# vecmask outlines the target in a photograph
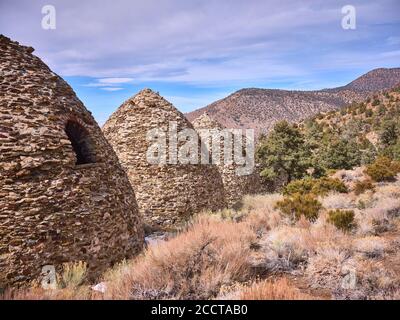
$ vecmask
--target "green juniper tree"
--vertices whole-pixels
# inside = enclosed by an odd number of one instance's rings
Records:
[[[380,133],[380,139],[382,144],[386,147],[392,145],[396,143],[398,138],[399,138],[399,133],[398,124],[396,121],[392,120],[387,120],[382,123]]]
[[[321,163],[324,168],[328,169],[350,169],[361,164],[361,155],[359,147],[354,140],[346,140],[340,137],[332,137],[332,140],[322,146],[317,154],[317,157]]]
[[[303,178],[310,164],[310,152],[306,145],[304,137],[300,130],[294,125],[289,124],[287,121],[281,121],[276,123],[271,133],[264,139],[259,144],[256,155],[262,169],[261,176],[272,182],[275,179],[285,177],[287,183],[295,179]]]

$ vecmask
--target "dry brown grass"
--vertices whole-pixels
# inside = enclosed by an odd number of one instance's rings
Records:
[[[329,209],[346,209],[355,208],[356,206],[356,196],[349,194],[335,193],[331,193],[327,195],[327,196],[319,198],[324,208]]]
[[[243,289],[240,294],[240,299],[243,300],[315,300],[312,296],[302,293],[296,288],[289,284],[288,280],[286,278],[282,278],[274,281],[269,280],[265,280],[260,282],[256,282],[249,287]]]
[[[270,231],[261,241],[262,246],[265,253],[266,265],[271,271],[284,271],[296,269],[301,265],[306,263],[311,256],[320,248],[335,243],[346,249],[350,244],[349,235],[345,234],[332,225],[328,223],[325,214],[321,214],[318,220],[313,223],[307,221],[301,220],[295,225],[283,225]]]
[[[357,222],[359,225],[359,234],[365,235],[378,234],[383,232],[388,231],[394,228],[394,218],[400,215],[400,199],[396,196],[391,196],[386,194],[379,191],[375,195],[371,200],[369,205],[370,207],[363,210],[358,211],[356,215]]]
[[[243,200],[243,206],[241,210],[245,215],[247,221],[251,224],[252,228],[258,231],[264,228],[271,229],[275,228],[282,224],[285,219],[282,216],[275,208],[277,202],[283,199],[283,196],[278,194],[266,194],[268,195],[245,196]]]
[[[102,294],[91,290],[89,286],[81,286],[74,288],[52,289],[46,290],[37,286],[33,286],[28,289],[7,289],[3,295],[0,295],[0,300],[94,300],[103,299]]]
[[[359,167],[352,170],[339,170],[335,172],[332,176],[333,178],[337,178],[341,180],[350,190],[354,188],[356,183],[359,181],[363,181],[368,179],[368,177],[365,173],[365,167]]]
[[[250,274],[249,257],[251,253],[251,244],[257,239],[247,223],[237,223],[229,221],[223,221],[205,216],[201,216],[184,232],[169,241],[153,245],[141,256],[132,262],[124,265],[118,270],[108,273],[105,277],[107,288],[105,298],[120,299],[208,299],[216,296],[222,286],[235,281],[243,281],[249,278]]]
[[[314,288],[327,288],[333,291],[340,287],[343,280],[349,270],[353,270],[355,267],[355,263],[349,250],[340,247],[333,243],[317,249],[317,253],[310,257],[305,273],[309,283]]]
[[[384,253],[389,248],[389,244],[388,241],[380,237],[376,236],[366,236],[368,237],[356,238],[353,242],[353,247],[355,251],[364,254],[366,257],[371,258],[381,257]]]

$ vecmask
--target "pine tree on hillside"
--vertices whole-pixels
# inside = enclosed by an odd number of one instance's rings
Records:
[[[257,157],[262,169],[261,175],[268,180],[271,181],[275,179],[284,177],[286,183],[296,179],[302,178],[305,174],[310,165],[310,158],[311,154],[306,145],[305,140],[303,135],[297,127],[288,123],[287,121],[282,121],[276,123],[272,131],[267,138],[260,142],[260,144],[257,150]]]

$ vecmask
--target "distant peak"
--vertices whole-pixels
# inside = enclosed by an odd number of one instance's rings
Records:
[[[347,89],[364,92],[370,92],[377,91],[385,89],[389,89],[396,85],[399,81],[400,77],[400,68],[378,68],[370,71],[362,75],[342,88]]]

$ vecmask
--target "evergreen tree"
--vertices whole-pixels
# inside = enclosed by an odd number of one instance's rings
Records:
[[[319,151],[316,158],[320,161],[321,165],[327,169],[350,169],[361,164],[361,156],[359,147],[354,140],[346,140],[339,137],[336,137],[322,147]]]
[[[277,178],[285,177],[287,183],[295,179],[303,178],[310,164],[310,154],[309,150],[306,146],[304,137],[300,131],[296,126],[290,124],[286,121],[282,121],[277,123],[276,123],[272,131],[267,138],[260,142],[260,144],[257,150],[257,158],[262,168],[261,175],[268,180],[272,181]]]
[[[380,134],[380,138],[381,142],[385,147],[391,145],[395,144],[399,136],[398,128],[396,121],[391,120],[387,120],[382,123]]]

